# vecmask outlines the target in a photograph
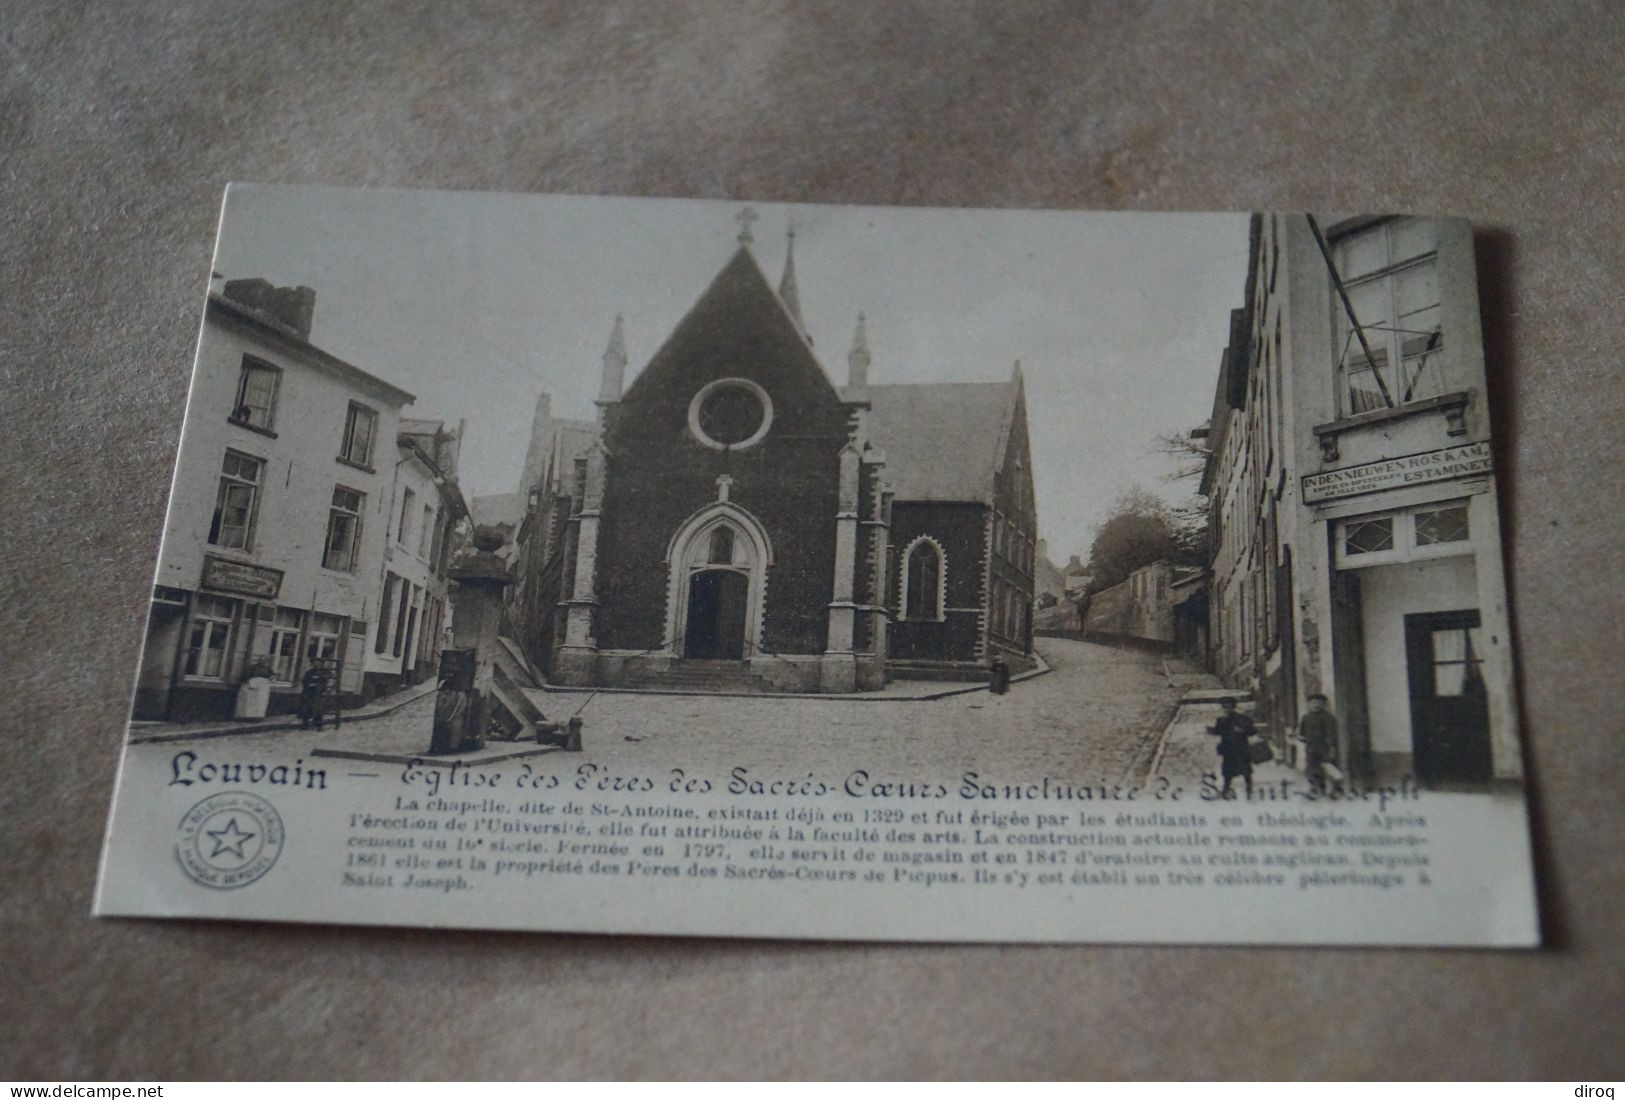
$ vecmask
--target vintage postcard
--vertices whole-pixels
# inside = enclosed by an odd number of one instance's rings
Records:
[[[914,940],[1530,946],[1539,943],[1471,225],[1457,219],[1337,214],[1140,214],[728,204],[700,201],[232,186],[221,222],[97,899],[98,914],[696,935]]]

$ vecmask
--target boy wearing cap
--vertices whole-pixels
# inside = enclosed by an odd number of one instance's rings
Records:
[[[1256,726],[1251,718],[1237,710],[1237,702],[1232,696],[1220,699],[1222,713],[1209,731],[1219,737],[1216,753],[1221,757],[1223,784],[1221,796],[1229,799],[1234,778],[1240,775],[1244,780],[1246,791],[1250,798],[1253,789],[1252,774],[1253,767],[1249,742],[1256,733]]]

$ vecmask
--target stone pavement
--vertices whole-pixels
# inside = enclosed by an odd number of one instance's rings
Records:
[[[550,720],[561,721],[579,709],[585,724],[583,753],[544,755],[542,767],[571,768],[591,762],[618,773],[665,774],[672,768],[724,778],[737,766],[760,778],[839,778],[855,768],[898,781],[956,781],[970,770],[995,781],[1027,780],[1045,774],[1076,782],[1120,782],[1144,777],[1166,719],[1179,697],[1185,672],[1153,655],[1064,639],[1043,638],[1038,644],[1053,671],[1016,685],[999,697],[982,691],[933,700],[857,705],[845,699],[632,694],[558,695],[535,691],[532,697]],[[322,732],[293,730],[254,732],[231,738],[229,753],[234,761],[284,759],[322,748],[394,753],[429,746],[434,700],[426,696],[383,716]],[[131,744],[132,756],[168,756],[177,744]]]
[[[1216,678],[1206,674],[1196,674],[1193,679],[1211,681],[1190,686],[1164,732],[1154,760],[1150,778],[1165,777],[1176,782],[1197,783],[1205,774],[1219,774],[1220,762],[1216,750],[1217,738],[1207,732],[1222,712],[1219,699],[1230,694],[1238,699],[1238,710],[1251,714],[1253,705],[1245,692],[1228,691],[1219,686]],[[1277,760],[1254,766],[1254,785],[1267,784],[1285,779],[1302,779],[1301,775]]]
[[[901,701],[930,701],[957,695],[988,691],[987,681],[962,681],[894,679],[880,689],[844,693],[710,691],[667,687],[628,687],[598,688],[546,684],[535,690],[549,695],[566,696],[631,694],[636,695],[683,695],[789,698],[828,701],[840,700],[862,702]],[[1035,668],[1012,675],[1010,684],[1014,685],[1048,673],[1051,668],[1039,652]],[[572,708],[580,704],[554,700],[554,708],[567,705]]]
[[[234,729],[231,736],[205,732],[195,737],[171,736],[161,741],[132,739],[128,752],[133,755],[170,754],[182,748],[211,753],[229,754],[232,761],[255,762],[287,759],[310,755],[319,748],[340,749],[366,753],[397,753],[402,751],[426,753],[432,733],[434,702],[432,691],[416,693],[413,699],[361,721],[347,718],[341,726],[320,731],[299,729],[297,723],[269,728]]]
[[[300,720],[296,714],[281,714],[257,720],[223,720],[191,723],[173,722],[131,721],[129,728],[130,744],[187,740],[199,738],[251,735],[269,732],[300,729]],[[432,679],[381,697],[371,703],[342,712],[343,724],[359,722],[387,715],[436,691],[436,680]]]
[[[1179,696],[1161,661],[1154,656],[1066,639],[1040,638],[1037,645],[1052,671],[1016,684],[1002,697],[982,690],[929,700],[855,705],[845,698],[598,694],[589,698],[533,692],[532,697],[552,721],[579,711],[585,723],[583,759],[623,769],[673,768],[723,775],[738,766],[754,775],[796,778],[861,767],[876,775],[922,780],[959,777],[965,770],[1006,779],[1051,775],[1083,781],[1112,781],[1145,769],[1161,728],[1161,719]]]

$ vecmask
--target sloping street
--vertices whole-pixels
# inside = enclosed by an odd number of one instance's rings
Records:
[[[531,693],[548,718],[560,721],[579,709],[585,724],[583,754],[542,758],[563,768],[591,761],[621,772],[663,772],[678,766],[693,774],[727,775],[734,767],[748,768],[753,776],[795,779],[816,771],[821,777],[859,767],[897,780],[957,780],[966,770],[1001,779],[1025,779],[1047,774],[1080,782],[1115,782],[1144,777],[1161,729],[1187,678],[1174,663],[1149,654],[1066,639],[1042,638],[1037,645],[1053,671],[1017,684],[1003,697],[982,690],[931,701],[793,698],[599,693],[595,695]],[[166,760],[182,747],[227,746],[236,760],[293,758],[321,747],[380,752],[420,752],[428,747],[433,706],[427,697],[379,718],[347,722],[336,731],[283,730],[198,741],[135,745],[131,756]]]

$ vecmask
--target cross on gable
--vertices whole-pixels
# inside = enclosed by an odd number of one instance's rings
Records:
[[[734,217],[740,223],[741,228],[737,238],[740,245],[750,245],[753,241],[751,229],[751,224],[759,218],[757,214],[751,207],[745,206]]]

